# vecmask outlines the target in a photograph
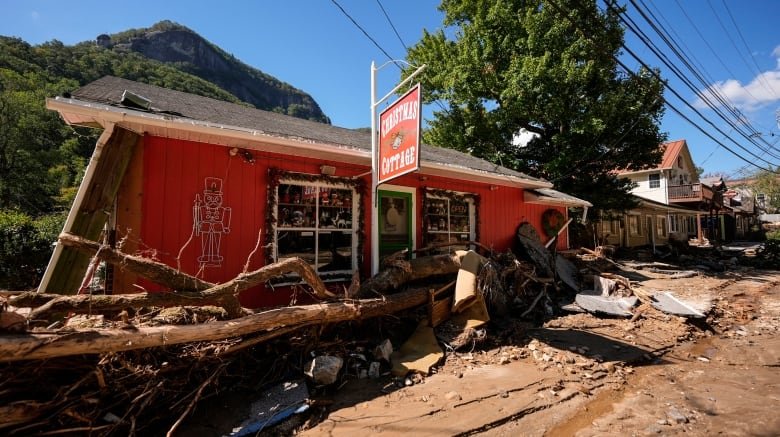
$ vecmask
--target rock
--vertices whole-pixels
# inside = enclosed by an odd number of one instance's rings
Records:
[[[680,424],[688,422],[688,417],[675,407],[671,407],[667,412],[667,418],[670,422]]]
[[[542,359],[542,354],[541,352],[537,350],[533,350],[532,353],[533,358],[537,361],[541,361]]]
[[[511,360],[510,355],[505,353],[501,355],[499,359],[499,364],[503,364],[501,365],[508,364]]]
[[[304,372],[315,384],[322,385],[326,385],[333,384],[337,380],[339,372],[343,364],[343,359],[335,356],[322,355],[324,356],[318,356],[306,363]]]
[[[376,361],[370,363],[368,373],[369,378],[374,379],[379,378],[380,374],[380,362]]]
[[[393,351],[392,345],[389,339],[385,339],[383,342],[376,346],[373,352],[374,358],[378,360],[383,360],[386,362],[390,362],[390,358]]]
[[[611,374],[615,372],[616,368],[615,363],[613,362],[605,362],[607,363],[603,363],[602,366],[607,372]]]
[[[412,386],[414,383],[411,378],[407,377],[404,381],[404,385],[407,386]]]
[[[445,399],[452,401],[454,400],[457,401],[463,400],[461,396],[458,392],[454,391],[450,391],[445,394]]]
[[[698,357],[697,360],[707,363],[710,361],[708,358],[701,356],[702,357]]]

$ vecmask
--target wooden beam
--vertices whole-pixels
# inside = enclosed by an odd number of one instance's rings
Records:
[[[73,225],[67,230],[73,234],[92,240],[98,240],[101,232],[113,208],[114,200],[137,142],[142,138],[134,132],[116,126],[102,150],[93,174],[86,189],[85,195],[80,205],[73,205],[78,208]],[[63,248],[53,268],[53,272],[45,289],[38,291],[71,294],[78,291],[90,259],[89,255],[70,248]]]

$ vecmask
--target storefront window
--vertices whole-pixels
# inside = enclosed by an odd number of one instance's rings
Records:
[[[315,183],[282,183],[277,186],[276,216],[277,220],[274,232],[275,252],[275,261],[281,261],[288,258],[299,257],[311,265],[325,279],[343,279],[350,276],[357,267],[357,225],[354,219],[358,217],[357,206],[357,196],[354,190],[345,186],[322,185]]]
[[[463,243],[462,245],[458,244],[444,248],[441,252],[464,249],[468,248],[466,242],[475,239],[475,211],[473,199],[457,196],[450,197],[427,196],[424,218],[424,231],[426,235],[426,245],[444,245],[448,243]]]

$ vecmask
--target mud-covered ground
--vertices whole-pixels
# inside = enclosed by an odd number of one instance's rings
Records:
[[[345,436],[376,434],[390,435],[593,436],[693,435],[780,436],[780,272],[759,270],[733,265],[723,273],[707,273],[702,268],[692,277],[676,279],[647,264],[622,262],[623,269],[611,272],[630,278],[633,291],[643,299],[632,318],[599,317],[585,313],[554,316],[541,325],[515,318],[494,318],[487,327],[487,339],[480,344],[445,353],[445,360],[426,376],[399,380],[391,376],[385,364],[379,379],[360,378],[352,374],[342,376],[335,385],[312,389],[309,410],[259,434],[268,435]],[[240,396],[230,390],[200,406],[181,429],[182,435],[226,435],[247,416],[248,406],[259,397],[257,391]],[[648,304],[647,295],[668,290],[698,308],[708,308],[707,319],[690,320],[661,313]],[[386,319],[383,332],[399,345],[411,332],[401,332],[408,323],[393,317]],[[354,330],[330,344],[348,357],[354,345]]]
[[[639,308],[641,315],[632,319],[597,317],[586,313],[555,318],[539,327],[512,321],[496,322],[512,325],[496,327],[511,332],[498,347],[447,354],[445,363],[432,374],[410,386],[399,388],[389,376],[375,380],[353,378],[325,399],[319,399],[319,417],[312,417],[294,432],[308,436],[345,436],[373,434],[538,436],[593,435],[780,435],[780,272],[742,269],[719,274],[677,279],[640,270],[625,271],[640,294],[668,290],[699,305],[712,307],[706,320],[691,321],[664,314],[646,305]]]

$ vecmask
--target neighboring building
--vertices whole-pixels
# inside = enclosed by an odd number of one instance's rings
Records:
[[[686,242],[690,235],[689,230],[696,229],[695,215],[692,215],[690,209],[669,205],[635,196],[639,206],[624,214],[604,214],[596,224],[596,234],[599,244],[606,244],[624,247],[654,246],[667,244],[671,238]]]
[[[705,237],[712,239],[722,239],[724,234],[717,224],[723,207],[722,192],[725,187],[722,180],[706,182],[699,180],[686,140],[678,140],[662,144],[663,156],[658,166],[638,171],[619,171],[619,176],[629,178],[636,185],[632,192],[636,197],[642,199],[641,206],[627,215],[626,229],[618,241],[621,245],[631,247],[641,245],[658,244],[666,239],[658,230],[665,226],[666,235],[681,239]],[[652,233],[647,232],[648,228],[657,229]],[[603,236],[603,223],[599,231]],[[611,239],[616,239],[613,231]]]
[[[415,249],[438,243],[475,241],[501,252],[513,246],[518,224],[529,221],[546,240],[541,216],[552,208],[568,219],[568,206],[589,207],[590,203],[550,189],[552,184],[451,149],[421,146],[421,169],[378,187],[379,244],[371,248],[370,192],[371,170],[370,133],[327,125],[113,77],[104,77],[73,92],[71,98],[48,99],[46,107],[58,111],[67,124],[104,128],[65,226],[64,230],[96,241],[107,224],[108,241],[130,254],[143,254],[214,283],[226,282],[241,273],[294,255],[308,261],[326,282],[340,287],[357,269],[364,278],[371,274],[372,259],[407,248]],[[78,289],[90,259],[58,244],[38,290],[71,293]],[[297,278],[281,277],[274,288],[257,287],[241,294],[244,306],[259,307],[290,303],[289,287]],[[109,286],[118,293],[136,290],[161,291],[162,287],[116,268]],[[568,248],[568,235],[564,231],[556,247]]]
[[[754,192],[750,188],[744,187],[726,188],[723,193],[725,214],[722,219],[723,233],[726,240],[752,239],[755,233],[760,229],[759,210]]]

